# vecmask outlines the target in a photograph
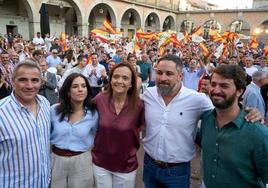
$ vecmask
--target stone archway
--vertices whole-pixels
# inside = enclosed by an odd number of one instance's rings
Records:
[[[179,31],[184,33],[184,32],[188,33],[192,33],[193,29],[194,31],[195,26],[194,22],[190,20],[183,20],[185,21],[181,21],[183,22],[181,23]]]
[[[145,22],[145,26],[144,31],[147,32],[159,32],[160,30],[160,23],[159,16],[155,13],[153,12],[151,13],[146,17]]]
[[[89,31],[90,31],[95,28],[100,28],[102,25],[105,19],[107,19],[115,28],[116,26],[116,17],[114,12],[112,8],[108,5],[104,3],[100,3],[96,5],[95,5],[93,9],[91,10],[88,21],[89,23]]]
[[[10,33],[14,35],[21,34],[27,40],[31,39],[31,34],[33,22],[33,10],[34,8],[32,4],[26,0],[11,0],[7,1],[4,1],[6,2],[0,4],[0,14],[1,20],[0,35],[3,35],[7,33]]]
[[[265,20],[257,27],[253,30],[253,34],[254,33],[256,34],[259,41],[261,41],[268,42],[267,36],[268,32],[268,19],[266,20]]]
[[[221,27],[220,23],[215,20],[210,20],[206,21],[203,25],[203,28],[204,38],[208,38],[209,36],[209,31],[210,29],[217,30],[219,32],[221,32]]]
[[[141,28],[141,18],[137,10],[130,8],[131,9],[127,9],[124,13],[121,20],[121,31],[125,33],[129,38],[133,38],[134,34],[135,34],[137,29]]]
[[[164,31],[171,30],[175,31],[175,21],[173,17],[171,16],[167,16],[164,21],[163,23],[163,27],[162,30]]]
[[[73,35],[83,35],[83,31],[82,24],[83,23],[81,10],[79,7],[79,3],[74,0],[68,0],[54,1],[48,0],[44,3],[48,4],[48,8],[50,23],[50,32],[51,34],[55,33],[60,34],[58,33],[65,32],[66,34]]]
[[[247,35],[251,34],[250,33],[250,24],[248,22],[241,20],[236,20],[232,22],[229,27],[230,27],[230,31],[233,32],[239,33]]]

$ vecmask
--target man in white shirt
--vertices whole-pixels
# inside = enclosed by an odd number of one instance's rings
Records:
[[[92,53],[91,56],[92,63],[87,65],[84,70],[83,73],[88,79],[92,90],[92,93],[93,97],[97,95],[101,90],[103,85],[101,83],[99,86],[98,81],[103,77],[107,77],[105,68],[103,65],[99,64],[98,55],[97,53]]]
[[[248,56],[246,57],[245,58],[245,70],[247,74],[251,77],[252,77],[252,74],[257,71],[258,71],[258,68],[253,65],[253,61],[254,61],[252,57]]]
[[[214,108],[210,99],[203,94],[187,88],[182,85],[182,71],[183,67],[181,59],[177,56],[173,55],[166,55],[159,59],[156,68],[156,87],[148,88],[143,95],[145,110],[146,136],[143,140],[145,153],[144,162],[144,169],[143,180],[146,188],[160,188],[164,187],[175,188],[190,188],[190,162],[193,158],[195,154],[195,135],[197,127],[197,123],[203,113]],[[260,119],[260,115],[255,112],[251,111],[251,114],[248,114],[246,118],[255,121]]]
[[[50,37],[50,34],[48,33],[46,34],[45,35],[45,41],[44,39],[45,44],[45,48],[46,52],[49,52],[52,45],[53,40],[54,42],[55,36]]]
[[[87,56],[83,55],[79,55],[81,56],[78,56],[77,61],[77,65],[76,65],[72,68],[65,71],[62,77],[59,81],[57,85],[60,89],[61,88],[65,80],[70,74],[74,73],[78,73],[82,74],[84,70],[87,65]]]
[[[44,41],[42,37],[41,38],[41,33],[39,32],[37,32],[37,36],[34,38],[33,39],[33,43],[35,47],[35,49],[41,49],[42,47],[43,45],[44,47]]]
[[[156,67],[156,87],[147,88],[143,96],[145,107],[146,135],[143,141],[145,153],[144,162],[144,172],[143,179],[146,188],[170,187],[179,188],[188,188],[190,183],[190,162],[193,158],[195,154],[195,134],[197,126],[197,123],[202,113],[213,108],[211,101],[203,94],[187,88],[182,85],[182,70],[183,66],[180,57],[173,55],[167,55],[158,60]]]

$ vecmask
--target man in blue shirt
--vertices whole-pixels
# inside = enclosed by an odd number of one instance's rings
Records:
[[[252,82],[247,86],[244,94],[243,95],[243,106],[248,106],[257,108],[261,113],[262,114],[262,118],[265,118],[265,103],[261,94],[261,89],[260,89],[266,82],[267,73],[263,71],[257,71],[252,74]]]
[[[192,58],[189,63],[189,67],[185,67],[183,70],[183,83],[185,87],[196,90],[197,92],[198,88],[198,83],[200,78],[206,71],[206,69],[202,60],[201,59],[196,57],[197,58]],[[199,63],[200,69],[197,68],[197,67]]]
[[[0,101],[0,146],[1,150],[0,155],[0,188],[16,187],[24,188],[28,187],[43,188],[48,188],[50,181],[50,106],[48,101],[42,96],[38,95],[38,92],[41,85],[41,71],[39,66],[31,60],[26,60],[26,61],[16,64],[12,75],[13,87],[13,91],[11,95],[1,100]]]
[[[51,67],[56,67],[56,66],[61,64],[61,60],[59,56],[58,58],[58,51],[55,49],[53,49],[52,52],[53,53],[46,58],[46,61],[48,64],[49,69]]]

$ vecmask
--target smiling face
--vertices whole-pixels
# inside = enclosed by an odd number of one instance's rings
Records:
[[[20,102],[24,105],[30,104],[34,102],[35,100],[35,98],[40,88],[41,84],[41,76],[40,71],[36,68],[21,66],[17,71],[15,76],[13,80],[14,93],[19,102]]]
[[[85,78],[80,77],[76,77],[73,81],[71,86],[70,89],[69,93],[70,101],[73,103],[77,103],[84,102],[84,101],[86,98],[88,94],[86,83],[87,82],[83,79]]]
[[[132,84],[132,74],[131,70],[127,67],[119,67],[114,70],[111,80],[111,87],[113,91],[113,94],[127,94],[128,90],[131,88]]]
[[[230,107],[233,105],[238,103],[238,99],[242,93],[242,89],[238,90],[236,87],[233,79],[227,79],[215,73],[212,75],[211,82],[210,90],[209,94],[213,104],[216,108],[223,109],[225,109]]]

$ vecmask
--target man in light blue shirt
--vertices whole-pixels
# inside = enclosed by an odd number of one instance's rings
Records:
[[[265,118],[265,104],[262,96],[260,90],[261,87],[266,84],[266,81],[267,73],[263,71],[257,71],[252,74],[252,81],[247,87],[243,95],[243,102],[242,100],[243,106],[248,106],[257,108],[261,113],[263,118]]]
[[[7,188],[14,187],[19,188],[27,188],[31,187],[40,188],[48,188],[50,181],[50,115],[50,106],[48,101],[44,97],[37,94],[41,85],[41,71],[39,66],[34,62],[30,60],[26,60],[25,62],[20,63],[15,66],[12,78],[14,90],[12,94],[0,101],[0,173],[0,188]]]
[[[187,67],[183,68],[183,83],[185,87],[192,89],[197,91],[198,89],[198,83],[200,78],[206,71],[206,69],[203,62],[200,58],[198,59],[194,58],[193,57],[189,63],[189,67]],[[197,68],[199,62],[200,67],[199,71]]]
[[[55,49],[53,49],[52,52],[52,54],[47,57],[46,60],[48,64],[48,68],[52,67],[56,67],[56,66],[61,64],[61,60],[59,56],[58,58],[58,51]]]

